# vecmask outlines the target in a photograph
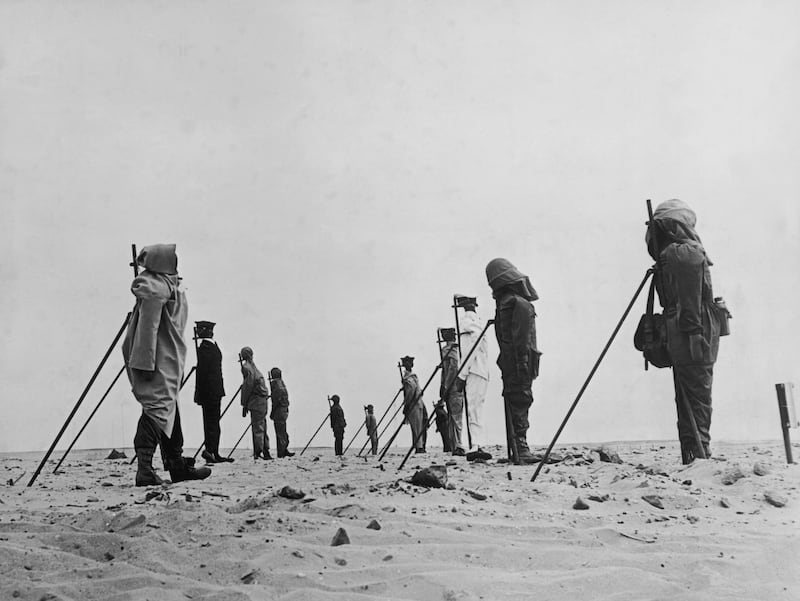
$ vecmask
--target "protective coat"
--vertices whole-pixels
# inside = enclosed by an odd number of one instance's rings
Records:
[[[406,420],[411,427],[412,443],[418,451],[424,449],[423,434],[423,430],[427,424],[423,424],[424,416],[422,393],[416,374],[407,369],[403,376],[402,380],[404,395],[404,401],[403,412]]]
[[[171,436],[174,425],[180,386],[182,379],[187,348],[183,338],[188,312],[187,302],[177,274],[177,258],[174,245],[156,245],[143,248],[138,259],[145,270],[132,281],[131,290],[137,301],[122,346],[122,350],[134,396],[142,406],[144,414],[150,418],[167,437]],[[152,378],[146,380],[144,372],[151,372]]]

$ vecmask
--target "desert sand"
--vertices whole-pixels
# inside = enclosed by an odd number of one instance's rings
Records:
[[[135,468],[126,459],[107,460],[110,449],[74,451],[56,475],[51,461],[31,488],[25,487],[43,453],[5,454],[0,459],[0,566],[0,598],[30,600],[197,600],[214,601],[335,599],[514,600],[800,600],[800,466],[786,464],[782,442],[714,443],[714,458],[682,467],[675,442],[654,442],[563,445],[554,450],[563,461],[547,465],[535,483],[529,482],[535,466],[516,466],[497,461],[503,451],[495,446],[493,461],[472,464],[433,448],[426,455],[414,455],[402,471],[396,470],[403,454],[399,448],[379,463],[374,457],[358,458],[353,448],[342,460],[325,448],[309,448],[302,457],[254,463],[245,449],[235,452],[236,463],[215,465],[208,480],[145,488],[133,486]],[[416,470],[433,465],[447,467],[447,488],[427,488],[409,483]],[[278,495],[285,485],[303,492],[299,500]],[[346,532],[349,544],[331,545],[339,528]]]

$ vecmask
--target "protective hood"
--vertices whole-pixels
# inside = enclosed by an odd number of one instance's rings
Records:
[[[252,360],[253,356],[253,350],[249,347],[246,346],[241,349],[240,354],[243,359],[248,360]]]
[[[177,275],[177,265],[176,244],[157,244],[144,247],[140,252],[137,258],[137,263],[149,272],[172,275]]]
[[[693,210],[684,202],[678,199],[670,199],[659,204],[653,214],[653,221],[658,229],[656,241],[659,248],[655,251],[659,254],[669,243],[690,243],[696,245],[705,253],[701,240],[695,229],[697,218]],[[651,230],[649,227],[645,237],[648,249],[652,249]]]
[[[276,367],[273,367],[270,371],[270,375],[272,379],[279,379],[282,377],[282,373],[280,369]]]
[[[533,287],[528,276],[519,271],[511,262],[503,258],[496,258],[489,262],[486,267],[486,274],[488,283],[495,294],[503,288],[515,284],[515,291],[530,301],[538,300],[539,296]]]

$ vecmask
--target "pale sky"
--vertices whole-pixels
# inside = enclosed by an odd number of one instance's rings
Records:
[[[775,382],[800,381],[800,242],[800,78],[800,4],[793,1],[424,1],[181,2],[3,2],[0,6],[0,313],[4,343],[0,352],[0,452],[47,449],[132,306],[130,244],[176,243],[192,320],[215,320],[229,396],[241,382],[235,353],[248,344],[261,371],[280,366],[290,393],[290,445],[303,446],[327,412],[326,395],[339,394],[349,423],[347,442],[363,418],[363,404],[373,403],[379,416],[400,385],[396,364],[402,355],[415,355],[419,377],[425,380],[438,362],[436,327],[453,325],[452,294],[477,295],[481,317],[490,318],[494,309],[483,268],[492,257],[505,256],[530,276],[542,299],[536,303],[542,366],[534,391],[529,441],[538,446],[549,442],[647,269],[645,199],[681,198],[693,207],[712,266],[715,294],[725,298],[734,316],[715,369],[712,440],[780,439]],[[644,368],[631,340],[646,297],[642,295],[560,439],[565,442],[676,438],[671,372]],[[123,377],[77,444],[79,448],[130,446],[140,410]],[[122,363],[118,347],[58,447],[65,449]],[[490,442],[504,442],[499,371],[494,371],[486,404]],[[202,443],[201,417],[189,384],[181,399],[186,445]],[[231,447],[246,426],[237,405],[223,421],[222,447]],[[314,444],[332,445],[330,429],[325,427]],[[438,379],[425,396],[428,407],[437,399]],[[492,362],[498,349],[490,330]]]

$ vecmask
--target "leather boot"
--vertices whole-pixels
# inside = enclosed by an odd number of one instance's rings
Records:
[[[206,467],[198,467],[190,466],[183,457],[177,457],[174,459],[170,459],[170,475],[173,483],[190,480],[201,480],[206,478],[211,475],[211,469]]]
[[[136,448],[137,464],[137,470],[135,480],[136,487],[145,486],[159,486],[165,483],[157,474],[153,468],[152,462],[154,450],[147,448]]]
[[[516,443],[518,454],[518,460],[520,464],[527,465],[538,463],[540,461],[531,453],[525,436],[517,436]]]
[[[152,461],[159,438],[157,428],[149,418],[142,414],[137,425],[137,429],[134,439],[134,444],[137,460],[137,471],[135,479],[135,486],[155,486],[164,484],[164,480],[159,477],[153,468]]]

